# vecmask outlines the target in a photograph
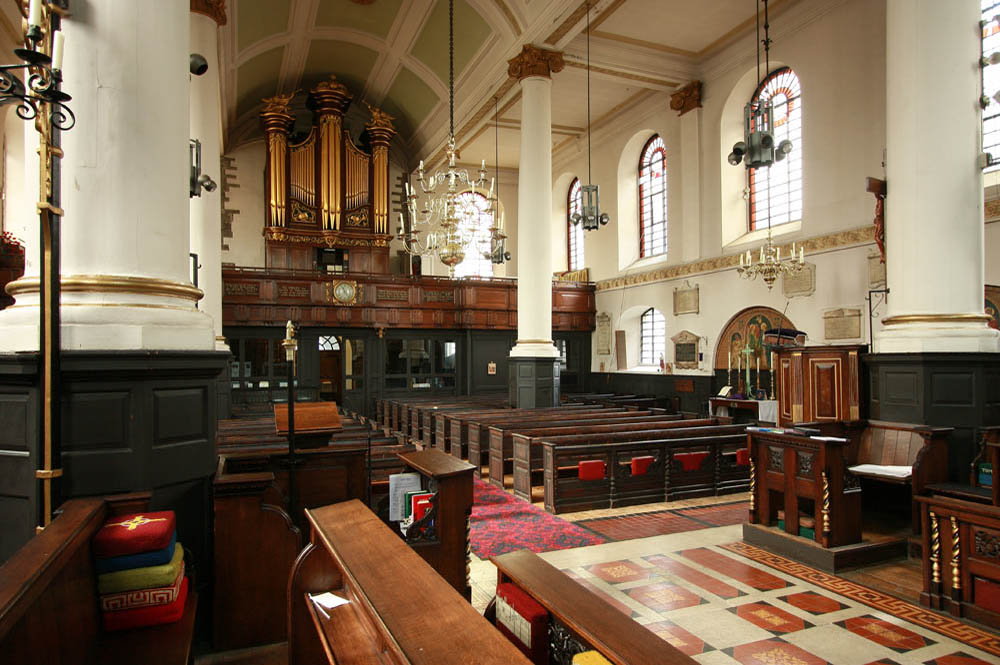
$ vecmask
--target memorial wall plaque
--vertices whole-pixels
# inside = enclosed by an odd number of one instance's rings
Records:
[[[402,289],[378,288],[376,292],[376,297],[378,301],[408,301],[408,289]]]
[[[810,296],[816,291],[816,268],[815,264],[806,262],[798,272],[784,274],[782,280],[782,286],[784,297],[789,298],[799,296]]]
[[[834,340],[857,339],[861,337],[861,309],[849,308],[841,308],[825,312],[823,316],[824,320],[824,336],[826,340]]]
[[[689,283],[685,283],[685,287],[675,288],[673,294],[673,301],[674,315],[689,314],[695,314],[699,313],[700,305],[699,285],[691,287]]]
[[[597,314],[596,321],[596,353],[599,355],[611,355],[611,317],[606,313]]]
[[[673,337],[675,352],[675,357],[674,366],[679,369],[697,369],[699,362],[699,353],[700,337],[689,331],[682,331]]]

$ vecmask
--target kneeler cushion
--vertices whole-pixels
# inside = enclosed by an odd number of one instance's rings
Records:
[[[684,471],[695,471],[699,470],[703,460],[708,456],[708,452],[690,452],[688,453],[679,453],[674,455],[674,459],[680,463]]]
[[[176,531],[167,546],[159,550],[107,558],[99,558],[95,560],[95,567],[98,574],[165,564],[169,562],[173,555],[176,543]]]
[[[736,451],[736,464],[742,466],[749,466],[750,455],[749,450],[745,448]]]
[[[173,511],[161,511],[163,512],[141,513],[115,516],[108,519],[92,540],[93,551],[96,558],[107,558],[159,550],[167,547],[175,533],[175,515]]]
[[[572,661],[572,665],[611,665],[610,661],[606,659],[603,655],[596,651],[586,651],[574,655]]]
[[[183,563],[172,586],[157,588],[136,590],[100,596],[101,606],[102,611],[117,611],[135,608],[169,604],[178,597],[184,576],[184,567]]]
[[[636,476],[643,475],[647,473],[650,466],[654,460],[654,456],[641,456],[631,458],[631,475]]]
[[[605,478],[605,462],[601,460],[583,460],[578,463],[578,478],[581,480],[599,480]]]
[[[181,583],[179,592],[175,600],[170,604],[106,612],[102,613],[103,626],[106,631],[115,631],[177,622],[182,618],[188,590],[188,578],[184,577]]]
[[[172,560],[162,565],[119,571],[98,575],[98,588],[99,594],[104,595],[141,589],[168,587],[173,583],[183,563],[183,549],[180,543],[176,543]]]
[[[498,629],[516,646],[537,665],[548,665],[548,632],[549,616],[545,608],[514,584],[506,582],[498,585],[496,592],[496,624]]]

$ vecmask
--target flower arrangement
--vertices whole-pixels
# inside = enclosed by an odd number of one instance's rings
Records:
[[[22,241],[8,231],[4,231],[0,233],[0,250],[2,253],[23,255],[25,251]]]

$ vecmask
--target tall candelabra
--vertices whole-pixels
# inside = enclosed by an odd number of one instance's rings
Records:
[[[13,50],[20,63],[0,66],[0,105],[15,104],[15,112],[22,120],[33,121],[39,136],[39,199],[37,205],[40,238],[39,279],[40,322],[39,329],[39,390],[42,402],[38,427],[41,439],[40,466],[34,474],[41,485],[42,500],[38,531],[50,523],[54,506],[59,503],[55,481],[62,475],[60,436],[60,287],[60,219],[64,213],[61,207],[61,132],[72,128],[76,122],[74,114],[66,104],[72,98],[60,90],[65,40],[59,29],[62,17],[68,15],[68,0],[22,0],[19,4],[23,19],[24,47]],[[24,80],[16,73],[24,69]]]

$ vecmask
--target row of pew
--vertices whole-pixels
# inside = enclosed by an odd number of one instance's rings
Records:
[[[749,458],[747,454],[745,425],[736,425],[727,417],[698,418],[696,414],[676,411],[663,398],[604,394],[573,395],[557,408],[511,409],[504,400],[479,397],[439,399],[429,398],[380,400],[372,429],[396,437],[398,442],[436,448],[470,462],[478,475],[487,470],[490,483],[503,488],[510,477],[515,495],[530,502],[536,489],[543,486],[545,509],[553,513],[605,508],[746,491],[749,486]]]

